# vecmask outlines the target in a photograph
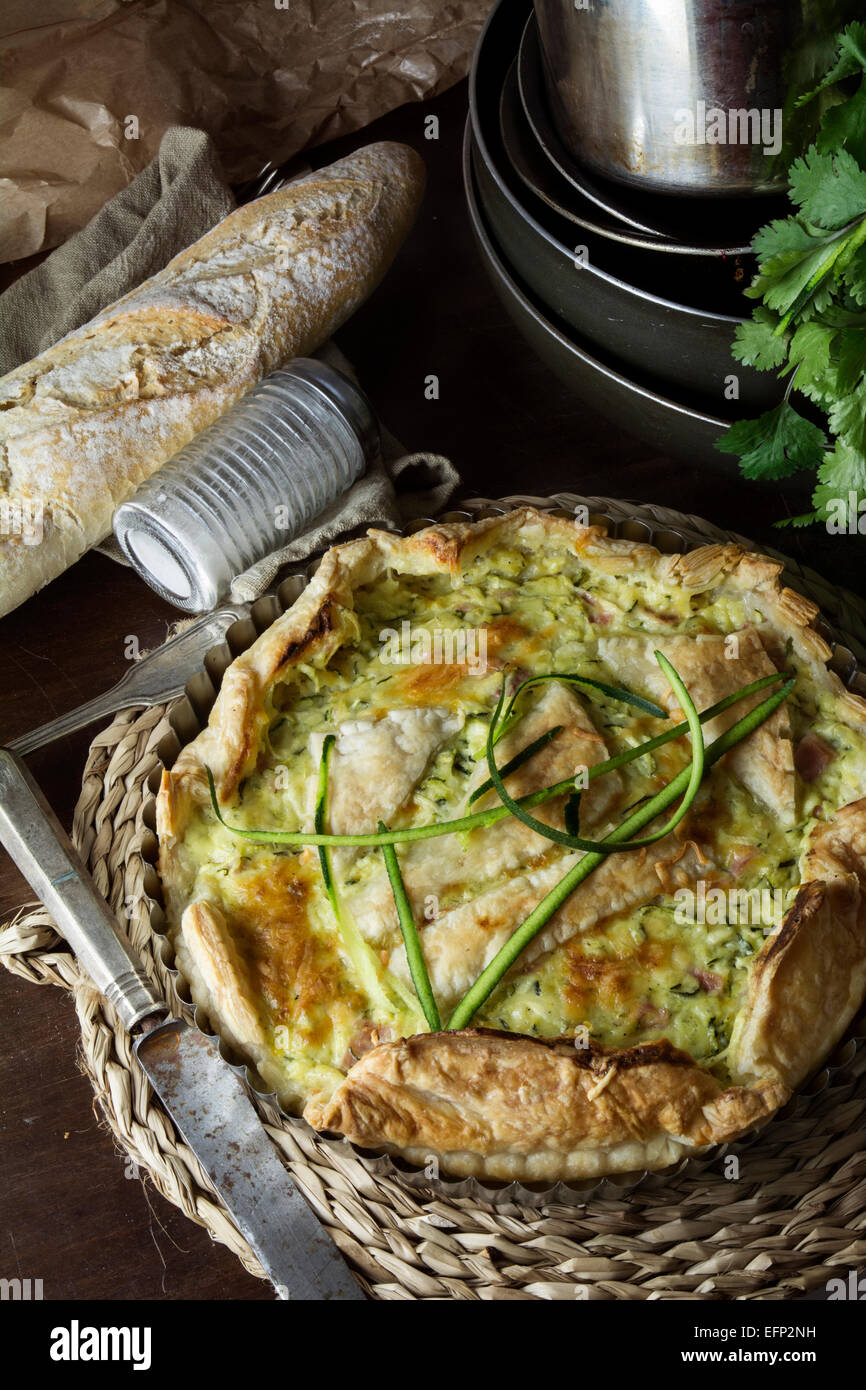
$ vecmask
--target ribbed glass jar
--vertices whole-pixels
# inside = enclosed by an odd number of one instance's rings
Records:
[[[364,394],[342,374],[318,360],[298,358],[265,378],[176,454],[117,509],[113,520],[114,533],[125,556],[154,590],[181,609],[196,613],[209,610],[226,594],[233,579],[268,554],[284,547],[359,477],[379,446],[379,433],[372,407]]]

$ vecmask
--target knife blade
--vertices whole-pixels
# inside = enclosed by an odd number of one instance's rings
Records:
[[[37,783],[21,760],[7,748],[0,748],[0,841],[36,893],[91,979],[113,1006],[121,1022],[131,1033],[142,1032],[135,1049],[165,1108],[194,1152],[216,1191],[256,1253],[281,1299],[364,1301],[365,1296],[330,1237],[293,1182],[265,1132],[242,1081],[221,1058],[216,1044],[179,1020],[158,1024],[170,1011],[150,981]]]
[[[223,1060],[214,1042],[179,1019],[140,1036],[134,1046],[138,1059],[175,1124],[191,1148],[282,1298],[311,1301],[363,1301],[362,1291],[335,1250],[334,1244],[280,1161],[256,1114],[242,1081]]]

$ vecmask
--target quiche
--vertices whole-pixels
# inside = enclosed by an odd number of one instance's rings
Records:
[[[780,584],[778,563],[728,544],[671,556],[559,515],[525,508],[474,523],[436,525],[404,538],[377,531],[329,551],[301,598],[228,667],[207,725],[164,774],[157,805],[161,880],[178,969],[213,1026],[293,1112],[318,1129],[453,1175],[546,1182],[664,1166],[740,1135],[780,1108],[844,1033],[866,993],[866,703],[832,672],[813,604]],[[656,653],[670,661],[697,712],[710,709],[756,681],[789,679],[787,698],[707,769],[677,824],[638,847],[605,854],[536,932],[460,1027],[446,1023],[533,911],[588,851],[569,844],[570,832],[595,844],[692,765],[696,755],[676,695]],[[493,713],[520,686],[523,691],[497,732],[495,762],[511,799],[564,785],[535,806],[538,830],[507,810],[488,778]],[[705,719],[706,748],[761,701],[758,691]],[[430,1027],[412,965],[406,911],[444,1027]],[[394,831],[403,913],[377,834]],[[470,828],[406,834],[474,816]]]

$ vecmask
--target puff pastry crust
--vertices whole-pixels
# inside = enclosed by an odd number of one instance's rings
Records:
[[[790,1096],[841,1037],[866,995],[866,706],[828,667],[830,649],[815,627],[816,607],[780,583],[778,563],[728,544],[673,556],[528,507],[470,525],[440,524],[403,539],[379,532],[330,550],[301,598],[228,668],[207,726],[164,775],[157,807],[161,875],[179,969],[221,1033],[311,1125],[461,1175],[543,1182],[664,1166],[762,1123]],[[582,957],[583,945],[646,904],[668,912],[678,890],[706,881],[730,888],[750,845],[732,844],[725,796],[737,797],[755,833],[785,833],[798,854],[784,865],[790,902],[742,968],[730,1036],[716,1058],[695,1057],[663,1036],[637,1035],[616,1046],[579,1029],[569,1038],[531,1035],[501,1026],[403,1036],[372,1018],[356,975],[345,969],[347,945],[322,916],[314,851],[251,865],[225,831],[216,858],[205,768],[212,770],[220,804],[235,822],[245,813],[244,788],[271,775],[274,721],[294,718],[282,693],[296,680],[319,688],[359,639],[359,597],[401,580],[423,606],[424,585],[443,577],[453,586],[495,548],[497,554],[565,554],[600,584],[582,597],[585,649],[623,684],[677,711],[652,653],[667,654],[702,709],[759,676],[793,665],[801,694],[795,715],[785,706],[726,757],[700,809],[650,852],[613,855],[566,901],[512,972],[511,984],[557,969],[577,1000],[623,973],[622,955]],[[416,905],[433,898],[443,906],[421,929],[425,960],[444,1015],[574,857],[511,818],[458,841],[418,840],[400,855],[407,887]],[[453,663],[399,673],[401,700],[368,716],[325,722],[305,740],[312,767],[328,726],[336,732],[330,829],[364,832],[414,806],[431,765],[478,716]],[[622,729],[602,723],[569,686],[552,684],[542,689],[503,747],[499,762],[554,725],[561,733],[508,783],[519,796],[605,758]],[[383,964],[383,990],[409,992],[409,976],[386,878],[347,849],[339,862],[357,935],[353,949]],[[301,1090],[285,1085],[285,1052],[274,1043],[280,1018],[303,1028],[324,999],[329,1016],[366,1020],[342,1062],[308,1066]],[[797,771],[797,742],[819,721],[835,730],[833,781],[806,783]],[[593,784],[580,811],[582,827],[602,833],[630,788],[614,773]],[[544,639],[544,624],[530,639],[501,613],[485,629],[494,666],[503,668]],[[621,589],[636,613],[613,632],[606,605]],[[650,980],[663,955],[652,942],[634,956]],[[643,1002],[638,1014],[664,1035],[666,1010]],[[745,703],[705,727],[708,741],[749,708]],[[704,994],[717,990],[713,970],[691,970]],[[309,776],[296,816],[310,828]],[[711,604],[716,630],[702,630],[695,613]],[[561,799],[536,813],[561,826]],[[466,784],[467,796],[486,775],[482,756]]]

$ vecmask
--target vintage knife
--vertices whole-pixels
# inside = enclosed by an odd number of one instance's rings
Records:
[[[164,1021],[169,1011],[119,932],[112,914],[36,782],[22,762],[8,749],[0,749],[0,841],[47,909],[81,965],[114,1008],[125,1027],[136,1037],[136,1053],[162,1102],[282,1298],[310,1301],[363,1301],[366,1297],[328,1234],[291,1179],[263,1129],[243,1082],[222,1059],[214,1042],[180,1020]]]

